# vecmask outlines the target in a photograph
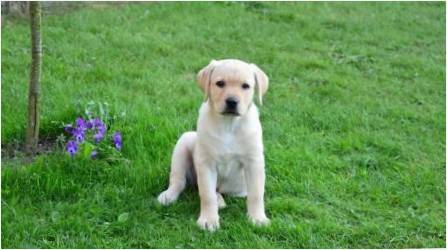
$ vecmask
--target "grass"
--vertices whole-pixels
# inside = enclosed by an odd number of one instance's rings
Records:
[[[113,113],[126,112],[126,116],[110,125],[112,130],[122,130],[124,137],[123,153],[130,161],[131,165],[110,165],[101,161],[72,161],[59,149],[50,154],[40,155],[30,165],[2,158],[2,228],[1,244],[3,248],[247,248],[402,248],[446,246],[445,189],[445,3],[254,3],[203,3],[128,4],[118,8],[86,9],[64,14],[43,17],[44,58],[43,62],[41,136],[53,138],[62,132],[61,123],[72,121],[89,101],[108,102]],[[261,110],[267,165],[266,210],[273,223],[267,228],[256,228],[248,223],[244,199],[226,198],[228,207],[221,211],[221,229],[213,234],[201,231],[195,224],[199,211],[199,196],[190,188],[170,207],[160,207],[154,198],[167,186],[171,151],[179,135],[195,128],[198,108],[203,97],[195,82],[195,73],[213,58],[237,58],[256,63],[269,75],[271,82]],[[24,140],[29,57],[29,26],[21,20],[2,26],[1,142],[3,146]]]

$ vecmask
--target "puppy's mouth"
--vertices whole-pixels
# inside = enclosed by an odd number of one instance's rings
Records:
[[[227,109],[222,112],[221,113],[222,115],[233,116],[240,116],[240,113],[236,110],[231,109]]]

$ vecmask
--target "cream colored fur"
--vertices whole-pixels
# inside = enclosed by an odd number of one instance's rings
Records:
[[[255,65],[233,59],[217,60],[213,60],[197,74],[198,83],[205,95],[205,101],[200,108],[197,126],[197,132],[187,132],[182,135],[175,146],[172,157],[170,178],[168,189],[159,195],[158,200],[162,205],[167,205],[177,200],[179,194],[183,191],[188,180],[192,183],[197,183],[200,197],[200,214],[197,224],[203,229],[213,231],[219,228],[219,221],[218,208],[225,208],[225,202],[221,194],[225,194],[243,197],[247,197],[247,204],[248,216],[252,223],[259,225],[269,224],[264,208],[264,187],[265,183],[264,156],[262,133],[258,110],[253,100],[256,91],[258,98],[258,102],[262,104],[262,96],[266,93],[268,86],[268,78],[264,72]],[[238,102],[235,114],[225,113],[228,98],[235,98]],[[223,88],[218,85],[218,81],[224,82]]]

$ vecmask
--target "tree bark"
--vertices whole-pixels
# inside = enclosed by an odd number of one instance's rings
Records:
[[[40,86],[42,57],[41,34],[41,3],[33,1],[29,4],[31,35],[31,55],[30,78],[29,86],[28,107],[28,118],[26,134],[26,150],[28,154],[34,155],[36,152],[38,143],[39,127],[39,98]]]

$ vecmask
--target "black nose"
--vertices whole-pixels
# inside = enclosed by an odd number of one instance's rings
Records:
[[[226,101],[226,105],[228,109],[234,109],[236,108],[239,101],[235,98],[234,97],[230,97],[225,100]]]

